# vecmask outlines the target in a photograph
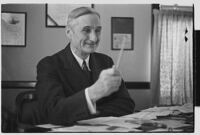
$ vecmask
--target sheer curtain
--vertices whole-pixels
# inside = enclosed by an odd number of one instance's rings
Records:
[[[181,105],[185,103],[192,103],[193,101],[193,41],[193,16],[192,12],[188,12],[175,10],[154,10],[154,25],[152,45],[152,79],[153,83],[151,88],[158,94],[154,96],[157,97],[157,102],[161,105]]]

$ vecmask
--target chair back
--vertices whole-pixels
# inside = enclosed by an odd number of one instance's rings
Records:
[[[36,97],[35,90],[31,90],[29,91],[25,91],[18,94],[16,98],[16,107],[17,119],[19,123],[30,124],[30,125],[32,124],[36,124],[33,119],[35,109],[37,109],[34,107],[36,107],[35,103],[36,101]]]

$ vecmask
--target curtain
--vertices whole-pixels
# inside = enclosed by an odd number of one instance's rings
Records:
[[[153,12],[154,18],[153,27],[153,31],[151,51],[151,88],[153,95],[153,99],[152,103],[154,107],[155,106],[158,104],[159,104],[160,86],[160,44],[161,40],[160,40],[161,35],[161,31],[160,27],[161,23],[162,22],[158,21],[159,10],[154,9]]]
[[[152,46],[152,76],[152,80],[157,80],[157,85],[155,82],[151,88],[158,88],[157,91],[158,101],[160,105],[181,105],[187,103],[193,103],[193,75],[192,77],[193,71],[193,49],[192,51],[193,45],[193,16],[191,12],[187,12],[174,10],[161,10],[159,11],[154,11],[154,25]]]

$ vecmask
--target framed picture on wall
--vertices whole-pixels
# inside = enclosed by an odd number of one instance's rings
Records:
[[[70,12],[71,11],[76,8],[84,6],[87,7],[92,7],[93,9],[94,5],[95,4],[46,4],[46,27],[60,27],[62,28],[66,26],[67,18],[67,17]]]
[[[112,17],[111,20],[111,50],[120,50],[122,46],[122,44],[126,44],[124,46],[124,50],[133,50],[133,46],[134,40],[133,42],[134,37],[133,39],[134,29],[134,18],[130,17]]]
[[[1,20],[1,42],[2,46],[11,47],[25,47],[26,45],[26,13],[24,12],[2,12],[1,15],[2,15]]]

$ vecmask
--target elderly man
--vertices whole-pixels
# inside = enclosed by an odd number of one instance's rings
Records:
[[[66,29],[66,33],[69,43],[66,48],[55,54],[42,59],[37,66],[37,81],[36,90],[39,118],[37,118],[38,123],[48,123],[65,125],[72,124],[77,121],[90,118],[106,116],[121,116],[133,113],[135,105],[133,100],[130,97],[118,70],[115,67],[111,58],[103,54],[95,52],[99,44],[101,31],[100,15],[94,9],[86,7],[82,7],[75,9],[69,14]]]

